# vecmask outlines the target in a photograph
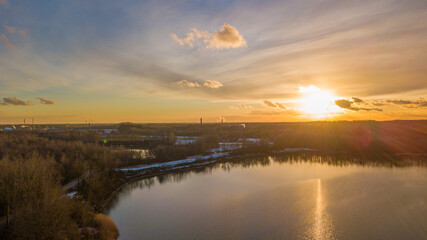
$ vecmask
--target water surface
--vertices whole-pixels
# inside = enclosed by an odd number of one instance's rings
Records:
[[[120,239],[427,239],[427,168],[416,167],[398,168],[351,166],[334,166],[303,162],[277,162],[272,158],[265,158],[256,162],[224,163],[197,171],[175,173],[137,181],[127,184],[112,202],[107,212],[115,221],[120,231]]]

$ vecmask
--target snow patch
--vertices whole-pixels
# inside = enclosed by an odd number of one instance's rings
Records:
[[[66,196],[70,198],[74,198],[74,197],[77,193],[77,191],[72,191],[74,192],[67,193]]]
[[[213,153],[215,154],[205,155],[201,155],[191,156],[181,160],[172,161],[163,163],[159,163],[146,165],[141,165],[133,167],[128,167],[116,169],[116,170],[127,171],[136,171],[148,169],[159,168],[170,168],[178,166],[176,165],[187,164],[192,163],[197,161],[204,160],[214,159],[226,156],[229,154],[227,153]]]

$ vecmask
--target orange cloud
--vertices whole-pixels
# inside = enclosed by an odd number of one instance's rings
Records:
[[[211,88],[219,88],[223,86],[223,84],[217,81],[213,80],[206,80],[203,85],[206,87]]]
[[[170,34],[172,38],[182,46],[187,46],[193,48],[195,43],[197,39],[201,39],[203,41],[199,44],[204,46],[205,48],[216,49],[222,49],[235,48],[246,47],[247,45],[246,41],[237,29],[229,24],[225,23],[220,30],[212,33],[205,31],[200,31],[196,28],[192,28],[190,33],[186,33],[186,37],[181,39],[174,33]]]

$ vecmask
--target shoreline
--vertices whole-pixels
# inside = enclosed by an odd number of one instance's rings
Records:
[[[296,152],[283,151],[281,152],[276,152],[244,154],[225,156],[221,158],[215,159],[207,159],[204,161],[199,161],[191,162],[186,165],[178,165],[179,168],[161,169],[154,172],[149,172],[147,173],[142,170],[135,170],[134,175],[127,178],[116,188],[110,193],[106,199],[102,201],[101,206],[101,213],[105,213],[105,209],[114,197],[120,190],[125,185],[135,181],[141,180],[168,174],[189,171],[203,168],[227,161],[229,160],[247,157],[264,156],[274,156],[291,154]],[[425,166],[425,164],[415,164],[409,160],[409,162],[402,159],[402,161],[410,164],[407,166],[401,166],[399,167],[418,166]],[[348,164],[353,165],[357,165],[370,166],[369,161],[365,164],[361,164],[361,162],[348,162]],[[311,153],[315,152],[320,153],[317,151],[308,151],[305,153]],[[329,164],[328,162],[324,162],[325,164]],[[400,154],[396,154],[397,157]],[[375,164],[371,166],[376,166]]]
[[[145,173],[137,174],[136,175],[129,178],[124,182],[119,185],[115,190],[110,193],[108,198],[103,201],[101,205],[101,209],[103,209],[99,212],[106,214],[105,209],[114,197],[123,187],[125,185],[135,181],[146,179],[159,176],[168,174],[181,172],[198,169],[217,164],[223,161],[224,159],[209,163],[202,165],[190,165],[184,168],[178,169],[171,169],[164,171],[160,171],[153,173],[143,174]]]

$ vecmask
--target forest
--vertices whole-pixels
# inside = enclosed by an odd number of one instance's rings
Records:
[[[345,161],[358,164],[366,163],[365,159],[387,162],[392,166],[400,166],[398,154],[414,154],[418,156],[427,156],[427,121],[393,121],[387,122],[365,121],[345,121],[341,122],[278,123],[242,123],[210,124],[141,124],[129,123],[92,125],[90,129],[83,125],[36,126],[28,129],[18,129],[11,131],[0,131],[0,238],[5,239],[116,239],[119,233],[112,220],[101,212],[106,201],[114,190],[127,181],[123,172],[115,170],[120,167],[171,161],[205,153],[211,149],[219,147],[219,143],[240,141],[244,144],[242,148],[231,151],[231,155],[237,157],[249,154],[271,154],[285,148],[313,148],[328,161],[343,163]],[[75,197],[69,197],[63,186],[72,181],[77,181],[76,189],[79,194]],[[146,148],[154,155],[150,158],[143,158],[130,148]],[[179,136],[193,137],[194,141],[187,144],[176,144]],[[311,155],[298,155],[299,159],[309,159]],[[255,143],[244,139],[258,139]]]

